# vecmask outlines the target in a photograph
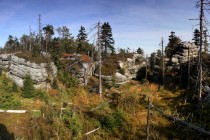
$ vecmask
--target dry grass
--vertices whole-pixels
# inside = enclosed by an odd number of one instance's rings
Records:
[[[25,137],[25,139],[27,135],[30,130],[28,127],[29,119],[29,114],[25,113],[26,114],[14,114],[4,113],[0,113],[0,124],[4,125],[7,129],[9,132],[10,133],[14,134],[14,137]]]
[[[27,61],[34,62],[38,64],[50,62],[52,61],[51,58],[47,57],[49,58],[47,58],[40,56],[33,57],[31,52],[21,52],[23,53],[14,54],[17,56],[21,58],[23,58]]]

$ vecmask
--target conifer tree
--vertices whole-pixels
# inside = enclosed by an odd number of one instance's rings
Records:
[[[54,33],[54,27],[51,25],[47,24],[43,29],[43,30],[45,34],[46,46],[46,50],[45,50],[47,54],[48,50],[48,43],[51,39],[51,37]]]
[[[175,52],[178,44],[181,42],[181,39],[174,34],[176,33],[172,31],[170,36],[169,37],[169,43],[167,44],[165,52],[167,57],[171,58]]]
[[[34,86],[33,81],[29,75],[27,75],[24,80],[22,91],[23,91],[22,94],[23,97],[25,98],[29,98],[33,97],[35,93],[35,89]]]
[[[103,26],[102,24],[101,37],[101,44],[104,50],[104,53],[107,54],[109,50],[110,51],[112,52],[110,53],[114,53],[115,51],[114,45],[115,41],[114,41],[112,33],[112,29],[109,23],[110,22],[104,22]]]
[[[77,36],[77,40],[80,42],[83,41],[87,41],[87,36],[86,32],[85,27],[81,26],[79,32]]]
[[[199,47],[200,41],[200,31],[197,29],[195,29],[193,33],[193,39],[192,39],[197,47],[198,45]]]
[[[137,53],[143,55],[144,53],[143,49],[141,49],[140,46],[137,50]]]
[[[156,53],[154,51],[152,54],[151,52],[150,61],[150,68],[152,71],[155,67],[156,63]]]

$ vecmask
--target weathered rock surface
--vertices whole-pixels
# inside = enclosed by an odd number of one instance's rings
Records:
[[[189,42],[181,42],[178,46],[176,51],[174,55],[172,56],[171,61],[173,64],[178,65],[182,63],[184,63],[188,62],[188,47],[189,49],[189,54],[191,61],[194,57],[195,59],[198,55],[198,50],[197,46],[193,43]]]
[[[131,58],[127,58],[127,61],[123,62],[124,61],[119,61],[120,67],[123,71],[124,69],[124,74],[122,75],[126,76],[127,80],[127,81],[131,79],[136,78],[136,75],[139,69],[144,65],[143,56],[140,54],[133,54],[133,57]],[[138,63],[136,62],[139,61]]]
[[[46,81],[49,77],[51,80],[54,79],[57,75],[57,68],[52,61],[50,64],[45,63],[37,64],[33,62],[30,62],[22,58],[20,58],[14,55],[10,55],[4,56],[6,55],[1,55],[0,58],[0,66],[4,68],[8,68],[9,72],[9,76],[17,85],[22,87],[23,85],[24,77],[25,79],[26,75],[30,75],[34,83],[35,88],[45,88],[46,86]],[[1,62],[2,60],[2,64]]]
[[[139,54],[133,54],[133,57],[131,58],[127,58],[127,60],[125,61],[118,61],[119,63],[120,70],[113,75],[106,76],[104,75],[101,76],[102,80],[109,85],[113,86],[111,85],[114,85],[112,84],[119,85],[123,84],[134,78],[136,78],[136,75],[138,71],[144,64],[145,63],[141,62],[143,60],[143,56]],[[120,71],[123,71],[123,73],[121,72],[120,74]],[[94,75],[98,76],[97,74]],[[139,61],[138,63],[136,62]]]
[[[1,54],[0,57],[0,69],[8,69],[9,65],[10,65],[11,55],[5,54]]]
[[[65,54],[65,59],[73,60],[72,61],[72,62],[69,67],[69,68],[71,72],[72,76],[76,77],[78,79],[78,83],[80,86],[84,86],[87,85],[88,79],[91,75],[92,76],[93,71],[94,67],[94,64],[91,58],[88,56],[84,54]]]

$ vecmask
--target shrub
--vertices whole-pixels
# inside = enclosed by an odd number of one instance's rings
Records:
[[[44,101],[46,102],[44,103],[48,103],[49,101],[49,95],[45,92],[40,90],[37,90],[34,92],[34,96],[32,97],[38,98]]]
[[[117,111],[119,112],[115,112],[108,116],[106,116],[102,122],[102,126],[108,130],[111,130],[115,128],[119,128],[122,127],[123,119],[124,121],[123,114],[124,113]]]
[[[10,94],[6,95],[4,95],[0,96],[0,108],[5,109],[17,109],[21,106],[21,102],[14,99],[12,95]]]
[[[35,90],[34,86],[33,81],[29,75],[27,75],[24,80],[22,91],[22,96],[25,98],[30,98],[34,97],[35,91]]]
[[[53,90],[54,89],[58,89],[57,79],[54,79],[52,85]]]
[[[72,76],[71,75],[69,71],[61,71],[58,73],[59,79],[60,81],[66,85],[66,87],[75,87],[78,83],[77,79]]]
[[[18,89],[17,85],[14,81],[12,87],[12,92],[17,92],[18,90]]]
[[[79,118],[76,117],[72,118],[72,112],[70,111],[65,111],[63,112],[63,116],[62,118],[64,122],[65,125],[71,130],[73,138],[74,137],[80,137],[82,132],[83,127],[81,121],[80,122]]]
[[[5,87],[3,88],[7,90],[9,85],[9,80],[4,74],[2,80],[2,86]]]
[[[125,69],[123,68],[119,70],[119,74],[120,72],[123,76],[125,73]]]
[[[139,69],[136,75],[136,80],[139,80],[140,81],[146,77],[146,67],[143,67]]]
[[[145,78],[140,81],[142,82],[140,83],[145,84],[150,82]]]

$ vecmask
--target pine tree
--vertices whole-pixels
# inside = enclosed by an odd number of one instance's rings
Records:
[[[23,85],[22,92],[23,90],[22,95],[24,98],[29,98],[33,97],[35,93],[35,89],[34,86],[33,81],[29,75],[27,75],[24,80]]]
[[[181,42],[181,39],[174,34],[176,33],[172,31],[170,36],[169,37],[169,43],[167,44],[165,52],[167,57],[171,58],[175,52],[178,44]]]
[[[43,29],[43,30],[45,34],[46,48],[46,50],[45,50],[47,54],[48,50],[48,43],[51,39],[51,37],[54,33],[54,27],[51,25],[47,24]]]
[[[109,50],[110,51],[112,52],[110,53],[114,53],[115,51],[114,45],[115,41],[114,41],[112,33],[112,29],[110,25],[109,26],[109,22],[105,22],[102,26],[101,35],[101,44],[104,50],[104,53],[107,54]]]
[[[152,54],[151,52],[150,61],[150,68],[152,71],[155,67],[156,63],[156,53],[154,51]]]
[[[80,42],[83,41],[87,41],[87,36],[86,32],[85,27],[81,26],[79,32],[77,36],[77,40]]]
[[[143,49],[141,49],[140,46],[137,50],[137,53],[143,55],[144,53]]]
[[[197,47],[198,45],[199,47],[200,41],[200,31],[197,29],[195,29],[193,33],[193,39],[192,39]]]
[[[88,45],[87,35],[84,27],[82,25],[77,36],[77,53],[81,53],[89,55],[87,54],[91,54],[91,47],[89,43]]]
[[[162,54],[161,49],[160,51],[158,48],[157,53],[156,65],[161,66],[162,62]]]

